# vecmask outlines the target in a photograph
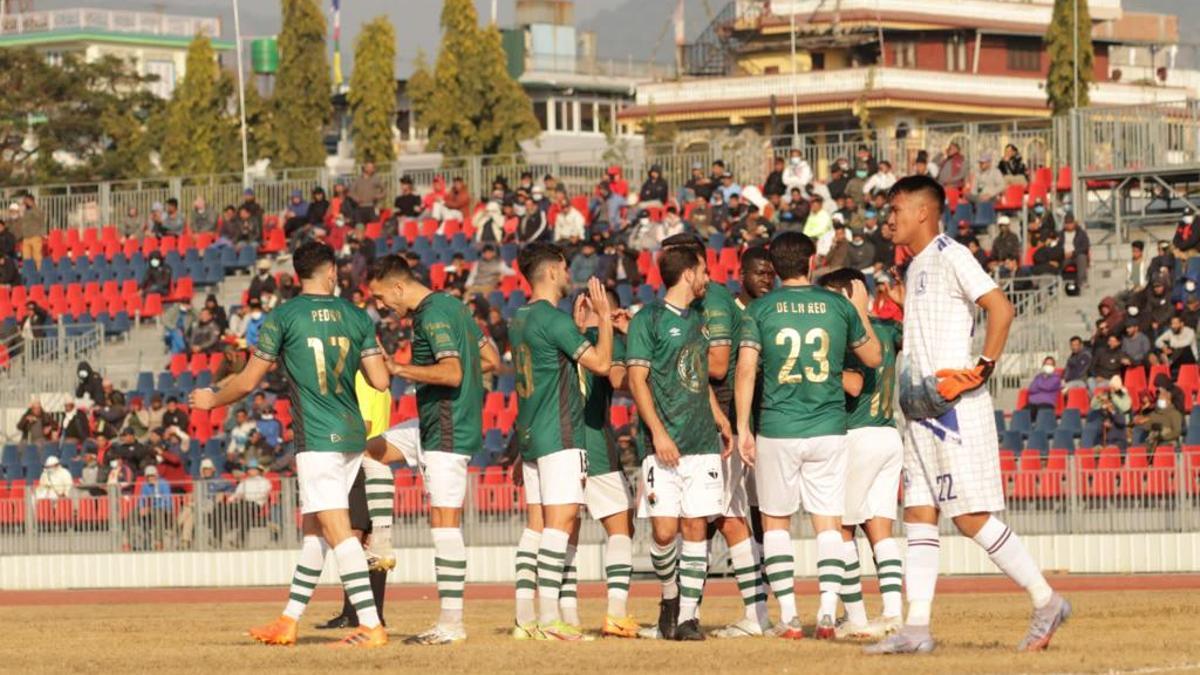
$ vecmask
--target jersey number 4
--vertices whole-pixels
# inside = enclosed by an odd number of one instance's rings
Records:
[[[341,335],[328,338],[329,344],[338,351],[337,359],[333,367],[332,387],[335,394],[343,393],[341,377],[345,367],[347,356],[350,350],[350,339]],[[319,337],[311,337],[307,339],[307,344],[313,352],[320,393],[323,397],[329,394],[330,386],[330,381],[327,376],[327,365],[324,345]]]
[[[785,328],[776,333],[775,346],[787,346],[788,354],[776,378],[780,384],[800,384],[806,380],[810,382],[823,382],[828,379],[830,371],[828,358],[830,346],[830,336],[826,330],[819,328],[809,329],[802,339],[799,331],[793,328]],[[803,367],[803,374],[796,372],[801,353],[802,346],[812,346],[817,345],[810,355],[817,367]]]

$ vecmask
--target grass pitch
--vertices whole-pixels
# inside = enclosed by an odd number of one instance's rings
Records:
[[[428,627],[436,612],[436,600],[390,601],[386,611],[392,643],[384,649],[343,652],[324,648],[341,635],[311,628],[338,610],[332,602],[313,602],[303,620],[299,646],[288,648],[259,646],[242,635],[247,627],[268,621],[279,613],[286,592],[281,588],[279,603],[79,605],[69,606],[10,606],[0,613],[0,672],[110,672],[187,673],[383,671],[565,673],[780,672],[857,673],[997,673],[1200,672],[1200,599],[1195,591],[1069,593],[1076,613],[1044,654],[1017,654],[1012,650],[1027,626],[1029,606],[1024,594],[943,594],[936,599],[934,615],[939,648],[933,655],[910,657],[866,657],[852,644],[770,639],[708,640],[702,644],[609,639],[576,644],[516,642],[508,638],[512,608],[510,600],[467,600],[468,642],[448,647],[402,646],[402,638]],[[706,600],[702,614],[706,629],[740,617],[740,600],[726,594]],[[643,624],[654,620],[657,609],[653,598],[632,598],[631,607]],[[593,626],[602,621],[603,599],[581,598],[583,619]],[[815,597],[800,597],[802,617],[815,611]]]

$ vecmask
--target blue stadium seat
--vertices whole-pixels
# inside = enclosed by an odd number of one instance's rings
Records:
[[[1082,423],[1080,411],[1074,408],[1065,408],[1058,423],[1058,430],[1066,430],[1070,432],[1075,436],[1079,436],[1082,431]]]
[[[1003,436],[1000,446],[1001,449],[1008,450],[1018,453],[1022,451],[1024,446],[1022,434],[1018,431],[1006,431]]]
[[[171,391],[175,387],[174,380],[170,372],[163,371],[165,372],[159,372],[157,376],[157,383],[155,389],[160,392],[166,392]]]
[[[226,271],[232,271],[238,268],[238,258],[236,250],[230,246],[224,246],[219,249],[220,252],[218,257],[221,264]]]
[[[561,299],[558,304],[558,309],[569,315],[573,312],[573,296],[569,296]]]
[[[485,449],[490,453],[494,453],[498,451],[503,451],[504,447],[504,439],[499,429],[489,429],[485,434],[484,443]]]
[[[435,234],[432,243],[435,250],[447,250],[450,246],[449,239],[443,234]]]
[[[1057,449],[1066,449],[1073,452],[1075,448],[1074,440],[1076,435],[1070,430],[1059,427],[1054,433],[1052,437],[1051,447]]]
[[[1050,409],[1040,409],[1033,427],[1035,431],[1040,431],[1048,434],[1053,432],[1057,426],[1057,423],[1054,410]]]
[[[71,260],[67,258],[62,258],[54,267],[53,273],[49,269],[48,261],[43,261],[42,269],[43,277],[43,281],[47,283],[74,283],[78,278],[78,273]]]
[[[194,387],[199,388],[208,387],[212,385],[213,377],[212,372],[206,369],[201,371],[195,378]]]
[[[1193,427],[1190,422],[1188,428],[1185,434],[1184,441],[1184,445],[1200,445],[1200,428]]]
[[[638,302],[644,305],[648,305],[654,301],[656,297],[653,289],[647,284],[643,284],[638,287],[637,294],[637,298]]]
[[[729,292],[736,297],[740,294],[741,290],[741,285],[739,280],[733,279],[729,279],[726,283],[726,287]]]
[[[21,269],[21,277],[23,285],[36,285],[42,283],[42,274],[37,268],[32,260],[27,260],[22,262]]]
[[[1132,440],[1132,445],[1144,445],[1148,435],[1148,431],[1142,427],[1138,426],[1133,427]]]
[[[527,303],[528,299],[524,290],[518,288],[513,290],[510,294],[508,303],[514,307],[514,308],[519,307]]]
[[[994,412],[995,425],[998,437],[1002,437],[1007,429],[1006,421],[1004,413],[1002,410],[996,409]]]
[[[120,309],[112,319],[112,331],[114,335],[123,335],[129,332],[131,328],[131,321],[127,311]]]
[[[237,258],[236,269],[249,269],[254,266],[257,259],[257,248],[252,245],[243,245],[237,252]]]
[[[497,378],[496,390],[506,395],[511,394],[515,388],[515,376],[511,374],[500,374]]]
[[[138,251],[131,258],[129,266],[131,276],[129,277],[140,281],[145,277],[145,273],[147,268],[147,264],[142,253]]]
[[[201,286],[205,286],[210,285],[203,263],[198,260],[194,261],[184,261],[181,266],[185,270],[183,276],[188,276],[192,278],[194,285]]]
[[[1184,277],[1195,281],[1200,282],[1200,258],[1193,257],[1188,260]]]
[[[1031,450],[1036,450],[1043,454],[1048,454],[1050,445],[1049,435],[1045,432],[1040,430],[1034,430],[1029,436],[1026,442],[1026,449]]]
[[[617,294],[620,305],[623,308],[627,308],[632,304],[633,298],[633,293],[631,285],[627,283],[622,283],[617,286],[615,290]]]
[[[473,456],[469,462],[468,466],[482,468],[487,466],[490,464],[491,460],[490,454],[486,452],[480,452]]]
[[[500,251],[502,259],[507,263],[511,265],[516,258],[519,251],[519,249],[517,245],[513,243],[507,243],[502,245]]]
[[[194,377],[190,370],[186,370],[182,372],[177,380],[176,387],[178,389],[187,390],[191,390],[195,385]]]
[[[408,385],[406,380],[399,378],[392,378],[390,389],[391,394],[394,399],[398,398],[404,395]]]
[[[0,451],[0,469],[2,469],[4,478],[8,480],[16,480],[22,478],[22,467],[19,454],[18,446],[15,444],[5,444]]]
[[[487,299],[489,306],[498,308],[503,307],[506,302],[502,292],[498,290],[493,290],[488,294]]]
[[[166,265],[171,271],[174,278],[179,278],[187,275],[187,269],[182,258],[176,250],[169,250],[164,257],[164,261]]]
[[[976,205],[974,217],[972,224],[974,229],[986,229],[996,221],[996,213],[994,204],[991,202],[981,202]]]
[[[139,392],[148,392],[154,390],[154,374],[147,371],[138,372],[136,388]]]
[[[84,264],[79,267],[79,279],[81,283],[96,282],[100,282],[104,279],[108,266],[101,255],[97,261],[90,264]]]
[[[432,249],[430,240],[426,237],[422,236],[418,236],[414,240],[411,250],[418,254],[421,254]]]
[[[404,249],[404,245],[406,241],[403,237],[399,236],[389,238],[386,248],[387,253],[392,254],[400,254]]]
[[[725,240],[725,235],[720,232],[715,232],[709,236],[708,244],[708,248],[719,252],[724,246]]]
[[[1013,411],[1008,427],[1009,431],[1016,431],[1022,434],[1023,438],[1031,433],[1033,429],[1030,411],[1027,409]]]
[[[476,262],[479,258],[479,251],[473,247],[467,247],[463,252],[464,256],[464,260],[470,263]]]

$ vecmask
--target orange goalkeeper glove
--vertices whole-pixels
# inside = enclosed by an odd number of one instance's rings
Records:
[[[991,374],[994,367],[994,361],[982,356],[975,367],[963,369],[945,369],[937,371],[935,375],[938,379],[937,389],[939,394],[948,401],[953,401],[965,393],[973,390],[983,385]]]

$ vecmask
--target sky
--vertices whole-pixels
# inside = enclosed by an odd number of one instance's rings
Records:
[[[672,36],[669,22],[676,0],[577,0],[574,9],[577,27],[597,30],[600,57],[672,62]],[[352,62],[354,37],[363,23],[381,14],[389,14],[397,31],[397,74],[402,77],[408,74],[418,49],[423,49],[431,60],[436,52],[439,34],[438,19],[442,3],[435,0],[342,0],[342,50],[347,76]],[[221,17],[224,38],[233,37],[232,0],[32,0],[36,9],[52,9],[84,6]],[[280,29],[279,0],[240,0],[242,32],[247,37],[276,34]],[[1125,9],[1179,13],[1182,20],[1181,33],[1186,40],[1200,34],[1200,0],[1124,0]],[[718,13],[728,0],[685,0],[687,39],[693,39],[708,23],[708,8]],[[514,16],[515,0],[496,0],[500,26],[510,25]],[[482,18],[490,16],[491,0],[475,0]],[[322,4],[328,9],[332,0],[323,0]],[[1192,58],[1191,63],[1200,63],[1200,59]]]

